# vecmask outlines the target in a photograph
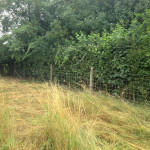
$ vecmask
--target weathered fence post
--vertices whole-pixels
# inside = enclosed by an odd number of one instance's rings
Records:
[[[50,83],[52,83],[52,70],[53,72],[52,63],[50,66]]]
[[[90,83],[89,88],[91,93],[93,90],[93,67],[91,67],[90,74]]]

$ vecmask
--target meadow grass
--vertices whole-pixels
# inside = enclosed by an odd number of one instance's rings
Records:
[[[39,83],[29,82],[22,80],[10,78],[1,78],[0,79],[0,150],[150,150],[150,109],[146,104],[139,105],[135,105],[102,93],[103,92],[91,93],[86,89],[82,91],[76,91],[54,84],[49,86],[47,83]]]

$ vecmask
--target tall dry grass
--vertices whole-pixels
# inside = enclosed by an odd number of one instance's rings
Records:
[[[150,150],[150,109],[145,105],[134,105],[128,102],[103,94],[100,92],[91,94],[88,90],[80,91],[73,91],[67,88],[56,85],[47,86],[48,84],[33,83],[11,78],[2,79],[1,77],[0,82],[0,149],[5,150],[71,150]]]

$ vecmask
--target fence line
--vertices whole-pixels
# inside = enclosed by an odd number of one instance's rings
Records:
[[[150,77],[139,78],[134,76],[133,78],[131,75],[131,81],[125,81],[123,85],[122,85],[115,83],[115,79],[113,84],[112,82],[113,80],[110,82],[104,80],[99,76],[95,76],[94,68],[92,66],[91,69],[90,68],[89,73],[84,73],[84,75],[78,75],[74,73],[68,73],[67,75],[61,74],[64,71],[53,72],[53,76],[55,81],[58,81],[58,83],[64,84],[69,86],[81,88],[83,84],[90,88],[88,89],[91,91],[105,91],[113,95],[120,96],[125,99],[132,100],[149,100],[150,102]]]
[[[109,93],[113,95],[121,96],[123,98],[130,100],[139,100],[141,101],[146,100],[150,101],[150,76],[146,76],[140,77],[137,76],[132,74],[127,77],[123,78],[119,77],[115,77],[108,76],[102,72],[95,71],[93,67],[89,68],[89,72],[72,72],[66,69],[64,70],[60,70],[51,64],[49,66],[49,70],[44,74],[47,76],[42,76],[43,72],[39,72],[42,70],[34,70],[34,78],[37,78],[41,80],[47,80],[51,83],[52,81],[57,83],[66,85],[73,88],[81,88],[84,86],[88,87],[91,92],[94,90],[95,91],[104,91]],[[31,77],[32,79],[33,72],[29,72],[33,70],[23,65],[22,65],[20,69],[15,63],[10,67],[11,74],[20,78],[25,78]],[[113,73],[113,70],[110,70],[111,73]],[[48,74],[46,73],[49,72]]]

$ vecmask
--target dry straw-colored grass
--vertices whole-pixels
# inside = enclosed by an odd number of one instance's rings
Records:
[[[88,90],[80,91],[73,91],[69,89],[55,85],[48,86],[46,83],[41,84],[39,83],[28,82],[21,80],[9,78],[0,78],[0,150],[150,150],[150,109],[144,105],[136,105],[120,100],[115,99],[111,96],[107,96],[99,92],[91,94]]]

